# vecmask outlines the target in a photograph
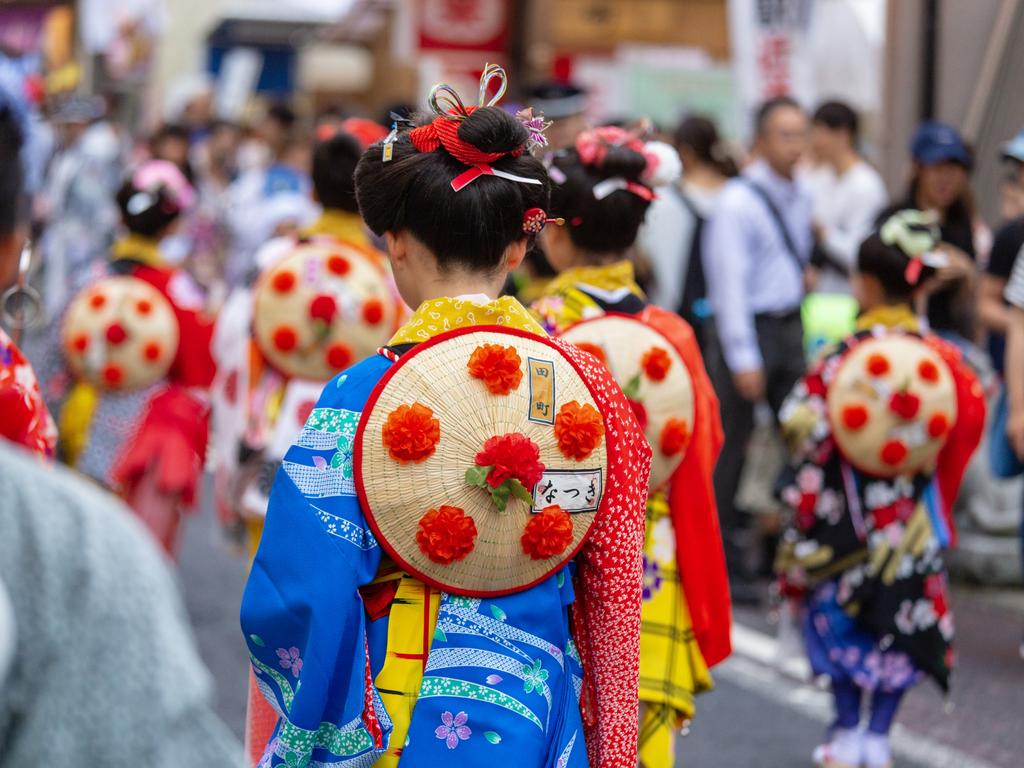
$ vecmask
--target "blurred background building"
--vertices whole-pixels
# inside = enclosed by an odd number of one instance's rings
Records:
[[[975,143],[991,146],[1013,134],[1024,121],[1024,98],[1009,80],[1024,64],[1024,11],[1019,0],[725,0],[77,0],[1,0],[0,5],[0,72],[26,77],[42,99],[80,88],[105,95],[121,118],[147,125],[175,118],[198,96],[208,97],[216,114],[241,120],[267,103],[285,100],[312,112],[340,102],[377,117],[393,104],[418,101],[433,82],[446,78],[458,87],[474,83],[485,60],[506,65],[517,89],[544,80],[572,81],[588,90],[588,113],[594,120],[645,115],[667,126],[685,111],[700,110],[718,118],[727,136],[744,141],[749,109],[768,94],[790,93],[809,106],[825,98],[840,97],[864,113],[866,154],[879,165],[893,190],[904,180],[907,138],[918,120],[932,116],[955,124]],[[994,215],[999,158],[979,156],[976,177],[982,213]]]

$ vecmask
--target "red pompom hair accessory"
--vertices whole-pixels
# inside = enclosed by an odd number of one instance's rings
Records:
[[[504,157],[520,157],[527,149],[525,144],[510,151],[500,152],[485,152],[460,138],[458,133],[461,122],[479,108],[494,106],[500,101],[507,88],[507,75],[502,67],[488,63],[481,74],[478,105],[467,107],[454,89],[446,84],[437,84],[433,88],[427,101],[436,116],[430,124],[413,129],[408,135],[417,152],[432,152],[443,147],[447,153],[470,168],[452,180],[451,185],[454,191],[459,191],[483,175],[490,175],[521,183],[541,185],[541,180],[516,175],[492,167],[492,163]],[[530,133],[532,143],[536,143],[535,135],[544,120],[523,113],[519,118]],[[498,90],[489,100],[486,95],[493,80],[498,82]]]
[[[534,207],[529,209],[524,213],[523,222],[523,231],[528,234],[538,234],[542,231],[546,224],[552,223],[560,226],[565,224],[564,218],[550,218],[543,209]]]

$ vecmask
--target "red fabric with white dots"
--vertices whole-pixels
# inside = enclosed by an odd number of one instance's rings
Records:
[[[597,404],[605,418],[608,470],[602,513],[595,518],[586,543],[577,556],[576,601],[574,609],[574,634],[584,668],[582,707],[590,764],[596,768],[634,768],[637,762],[639,656],[642,592],[642,555],[651,450],[622,391],[605,367],[589,354],[555,338],[555,343],[586,377]]]

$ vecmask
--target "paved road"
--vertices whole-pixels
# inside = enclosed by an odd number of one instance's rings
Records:
[[[1015,651],[1024,625],[1024,596],[1019,593],[978,594],[959,589],[954,601],[961,631],[961,666],[949,705],[931,686],[921,685],[907,698],[896,736],[900,768],[1020,768],[1024,763],[1024,666]],[[700,698],[698,716],[691,734],[680,741],[680,764],[690,768],[790,768],[811,765],[809,757],[830,715],[828,694],[792,675],[777,671],[771,663],[775,655],[773,631],[760,612],[739,611],[736,655],[715,671],[718,689]],[[245,562],[222,547],[210,513],[189,520],[181,560],[181,579],[202,654],[217,681],[217,712],[241,736],[244,713],[246,654],[237,625],[237,610],[245,578]]]

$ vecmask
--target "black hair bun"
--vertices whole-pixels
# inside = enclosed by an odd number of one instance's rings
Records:
[[[620,177],[624,178],[628,181],[640,182],[647,166],[647,160],[642,153],[625,145],[610,145],[598,169],[605,178]]]
[[[483,152],[492,153],[507,153],[522,149],[529,139],[529,135],[525,127],[518,119],[498,107],[491,106],[478,108],[462,121],[458,129],[458,138]]]

